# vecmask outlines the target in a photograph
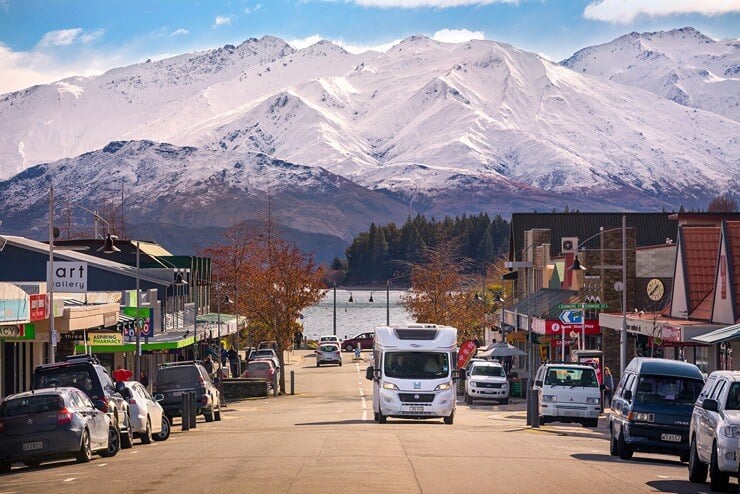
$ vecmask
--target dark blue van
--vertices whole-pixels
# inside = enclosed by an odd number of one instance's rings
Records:
[[[652,358],[634,358],[627,367],[613,395],[609,418],[610,440],[610,454],[625,459],[630,459],[635,451],[678,455],[683,463],[689,460],[689,426],[694,404],[704,384],[704,379],[698,367],[692,364],[672,360]]]

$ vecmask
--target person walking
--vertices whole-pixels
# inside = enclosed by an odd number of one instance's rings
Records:
[[[612,374],[608,367],[604,367],[603,377],[604,389],[604,407],[610,407],[613,392],[614,388],[614,382]]]
[[[116,381],[127,381],[133,376],[132,372],[124,368],[122,365],[118,365],[117,369],[112,374],[113,379]]]

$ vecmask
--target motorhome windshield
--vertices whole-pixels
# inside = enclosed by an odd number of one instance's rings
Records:
[[[645,404],[650,403],[684,405],[693,405],[697,398],[703,386],[703,382],[699,380],[669,376],[649,375],[641,375],[636,390],[635,396],[636,402]]]
[[[435,379],[449,376],[449,359],[447,353],[437,352],[387,352],[384,357],[384,374],[388,377],[396,378],[419,379]]]

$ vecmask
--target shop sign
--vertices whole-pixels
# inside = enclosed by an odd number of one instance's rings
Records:
[[[563,330],[568,335],[571,331],[575,331],[580,335],[582,324],[576,324],[564,323],[559,320],[548,320],[546,321],[545,334],[562,334]],[[598,320],[585,320],[583,327],[587,335],[597,335],[601,333],[599,322]]]
[[[53,265],[54,267],[52,282],[55,291],[75,293],[83,293],[87,291],[88,266],[86,262],[78,262],[54,261]],[[47,260],[47,273],[49,263]]]
[[[123,314],[133,318],[137,319],[136,324],[141,330],[140,337],[149,338],[154,337],[154,328],[152,315],[153,311],[151,308],[140,308],[137,315],[137,307],[124,307],[122,310]]]
[[[35,339],[35,326],[31,324],[20,324],[13,326],[0,326],[0,339],[33,340]]]
[[[88,335],[88,339],[89,345],[94,346],[117,346],[123,344],[123,339],[121,334],[117,332],[89,332]]]
[[[47,303],[47,294],[33,294],[29,296],[30,302],[30,321],[34,321],[43,320],[48,318]]]
[[[663,341],[670,342],[677,342],[681,341],[681,329],[680,327],[667,324],[663,324],[661,335]]]

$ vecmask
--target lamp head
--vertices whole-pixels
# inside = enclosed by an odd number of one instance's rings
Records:
[[[577,255],[576,255],[574,259],[573,264],[569,269],[573,271],[586,271],[587,268],[583,265],[581,263]]]
[[[96,250],[102,252],[106,254],[111,254],[116,252],[120,252],[121,250],[115,246],[112,239],[110,234],[107,234],[106,238],[102,247]]]
[[[500,292],[496,292],[494,299],[494,302],[500,303],[504,302],[504,299],[502,297]]]
[[[181,273],[177,273],[177,274],[175,277],[173,284],[176,286],[182,286],[187,284],[187,282],[185,282]]]

